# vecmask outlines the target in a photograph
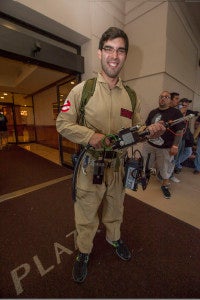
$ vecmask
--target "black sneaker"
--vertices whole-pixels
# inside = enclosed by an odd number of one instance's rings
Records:
[[[80,252],[76,258],[73,269],[72,274],[74,281],[80,283],[84,281],[87,275],[87,266],[89,259],[89,254],[85,254]]]
[[[181,168],[175,168],[174,171],[175,174],[179,174],[182,170]]]
[[[106,239],[108,242],[109,243],[116,248],[116,252],[119,257],[123,260],[130,260],[132,256],[131,253],[128,248],[126,244],[120,239],[117,241],[110,241],[107,239]]]
[[[170,199],[171,195],[170,190],[169,192],[168,186],[161,186],[161,191],[162,189],[163,194],[166,199]]]

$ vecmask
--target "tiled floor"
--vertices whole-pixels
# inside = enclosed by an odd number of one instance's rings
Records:
[[[52,148],[42,145],[34,143],[30,143],[32,144],[20,144],[21,147],[32,152],[41,156],[51,161],[52,161],[57,164],[61,165],[60,161],[59,152],[57,149]]]
[[[160,189],[160,184],[157,180],[155,176],[151,176],[150,182],[146,190],[144,192],[140,187],[137,192],[129,190],[127,190],[127,194],[131,195],[144,202],[181,220],[192,225],[200,229],[200,202],[199,198],[200,192],[200,175],[193,175],[192,169],[183,167],[183,171],[177,176],[181,181],[180,183],[171,183],[171,191],[172,195],[171,199],[166,199],[164,198]],[[31,144],[29,145],[21,145],[26,149],[40,155],[45,158],[50,160],[60,165],[59,151],[48,147],[37,144]]]

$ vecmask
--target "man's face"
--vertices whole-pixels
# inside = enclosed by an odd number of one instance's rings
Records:
[[[164,91],[160,94],[159,99],[159,108],[162,109],[166,109],[170,106],[170,102],[171,98],[170,93],[166,91]]]
[[[188,107],[190,103],[186,101],[187,102],[183,102],[182,104],[181,111],[184,115],[187,111]]]
[[[171,99],[170,105],[171,107],[175,107],[178,106],[180,98],[179,95],[177,95],[172,98],[174,99]]]
[[[183,102],[182,105],[185,109],[188,109],[190,103],[186,101],[187,102]]]
[[[114,38],[116,39],[106,41],[102,50],[98,49],[98,56],[101,61],[102,70],[108,77],[112,78],[116,78],[119,74],[123,66],[126,59],[126,55],[125,44],[124,40],[121,38]]]

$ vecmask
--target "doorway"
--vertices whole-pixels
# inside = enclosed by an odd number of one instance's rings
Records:
[[[5,141],[1,141],[1,146],[7,145],[9,143],[16,143],[15,127],[14,123],[13,112],[13,104],[6,103],[0,102],[0,109],[3,113],[7,120],[6,124],[7,130],[6,135],[6,139]]]
[[[8,143],[16,143],[35,142],[36,140],[34,120],[34,113],[33,108],[32,101],[31,97],[27,97],[26,95],[7,92],[2,93],[0,92],[1,99],[3,98],[4,102],[0,102],[0,107],[7,119],[7,129]]]
[[[72,159],[72,154],[73,154],[78,151],[79,147],[78,144],[76,144],[70,141],[64,137],[60,135],[59,136],[59,142],[60,158],[61,164],[68,167],[73,168]],[[57,115],[61,109],[69,93],[74,86],[78,84],[79,80],[79,76],[73,76],[66,81],[66,82],[61,84],[57,86],[57,99],[58,101],[57,106],[58,106]]]

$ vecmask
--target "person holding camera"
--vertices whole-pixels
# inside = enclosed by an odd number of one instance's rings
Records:
[[[182,136],[183,123],[179,123],[170,128],[160,137],[156,139],[150,139],[145,143],[143,145],[143,155],[146,160],[150,153],[149,167],[152,168],[156,166],[157,172],[160,176],[161,184],[161,189],[163,196],[167,199],[171,199],[171,193],[169,189],[169,180],[173,173],[174,167],[174,158],[178,152],[178,147],[181,140]],[[159,106],[155,109],[150,112],[146,120],[146,125],[148,126],[157,122],[161,120],[165,122],[169,122],[171,120],[175,120],[181,118],[182,114],[179,110],[174,107],[170,107],[171,96],[168,91],[162,91],[159,97]]]
[[[192,148],[194,144],[194,138],[189,126],[189,121],[186,121],[184,125],[185,125],[184,131],[183,133],[182,140],[179,146],[179,150],[175,160],[175,166],[174,171],[177,175],[178,174],[182,171],[182,165],[192,154]],[[193,101],[187,98],[182,98],[179,103],[179,108],[184,117],[190,114],[195,114],[193,115],[197,116],[199,112],[198,111],[194,111],[190,109],[189,108],[189,104]]]
[[[97,76],[95,89],[93,94],[84,108],[84,121],[82,126],[78,122],[80,115],[80,103],[85,82],[80,83],[71,90],[60,113],[57,118],[56,124],[58,132],[66,138],[73,142],[84,146],[89,145],[92,147],[86,152],[81,161],[77,176],[76,197],[74,204],[75,218],[75,222],[77,233],[77,244],[79,251],[75,261],[72,273],[74,281],[79,283],[84,281],[87,275],[87,268],[90,254],[93,248],[93,241],[99,225],[99,221],[98,210],[103,200],[102,213],[101,218],[106,230],[106,240],[112,246],[116,253],[122,260],[127,261],[131,259],[131,252],[128,247],[121,238],[121,226],[123,219],[125,189],[123,184],[124,174],[124,160],[127,150],[126,148],[118,151],[108,151],[110,142],[106,135],[116,134],[123,128],[127,128],[137,124],[141,124],[140,111],[140,104],[135,95],[134,111],[129,96],[124,86],[119,74],[126,60],[129,46],[128,37],[124,31],[115,27],[110,27],[103,34],[99,42],[98,57],[100,60],[102,69]],[[151,136],[158,137],[165,131],[165,127],[159,123],[149,126],[149,131]],[[100,168],[101,174],[96,174],[97,164],[103,161],[103,166]]]
[[[197,120],[196,118],[194,129],[195,129],[194,134],[194,138],[196,145],[195,157],[194,162],[194,169],[193,174],[196,175],[200,174],[200,116],[198,116]]]

